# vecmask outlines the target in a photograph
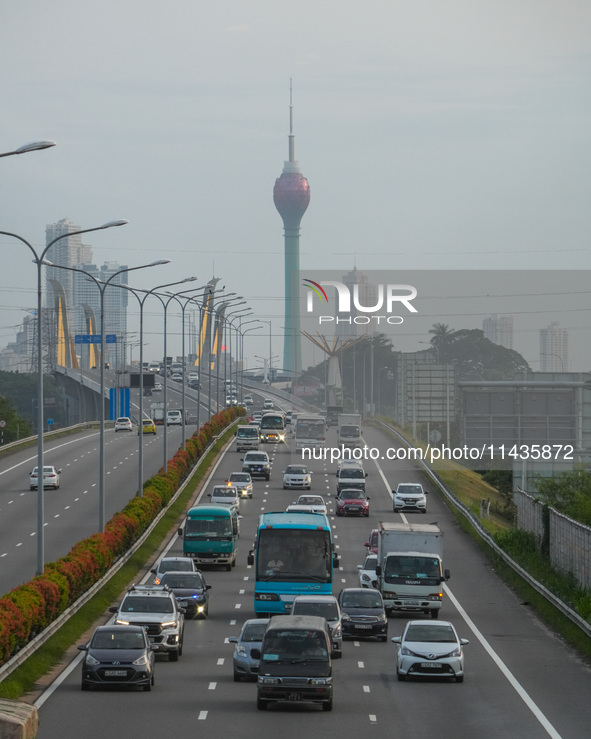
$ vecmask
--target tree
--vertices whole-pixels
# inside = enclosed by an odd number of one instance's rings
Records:
[[[586,525],[591,525],[591,472],[582,468],[557,474],[552,477],[536,476],[536,485],[539,495],[547,504],[552,506],[562,513]]]
[[[18,415],[12,402],[7,398],[0,396],[0,420],[4,421],[6,425],[0,431],[3,443],[9,443],[28,436],[31,436],[33,432],[30,424]]]
[[[441,363],[447,361],[447,349],[451,336],[455,331],[450,330],[448,324],[439,323],[435,323],[431,329],[429,329],[429,333],[433,335],[430,341],[430,343],[436,353],[436,362]]]

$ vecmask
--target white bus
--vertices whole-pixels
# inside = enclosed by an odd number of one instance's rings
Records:
[[[298,414],[295,430],[296,449],[309,448],[321,448],[325,447],[326,424],[324,416],[312,415]]]

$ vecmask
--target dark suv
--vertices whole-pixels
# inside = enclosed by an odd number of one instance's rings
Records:
[[[246,452],[245,457],[240,459],[243,463],[242,471],[250,473],[252,478],[259,477],[263,477],[268,481],[270,478],[270,472],[271,468],[269,458],[267,452],[256,451]]]
[[[185,608],[180,608],[174,593],[166,586],[145,586],[133,585],[127,592],[119,607],[110,607],[109,611],[116,614],[115,625],[138,625],[144,627],[154,651],[167,654],[170,661],[177,661],[182,654],[184,631],[184,618]]]

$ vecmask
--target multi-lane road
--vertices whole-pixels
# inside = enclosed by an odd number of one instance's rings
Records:
[[[205,570],[210,590],[210,618],[186,623],[184,652],[179,663],[170,663],[158,656],[155,689],[150,693],[122,690],[80,692],[80,665],[78,660],[60,684],[39,699],[40,739],[60,739],[82,736],[91,739],[122,735],[147,738],[167,736],[299,737],[303,736],[382,737],[476,737],[534,739],[547,736],[579,739],[589,735],[591,669],[538,620],[526,603],[522,603],[497,577],[481,551],[459,527],[445,503],[434,493],[428,497],[429,512],[420,521],[438,521],[445,533],[445,565],[452,573],[446,586],[441,618],[451,620],[470,643],[466,648],[466,678],[463,684],[422,681],[398,683],[394,670],[395,645],[370,641],[345,641],[343,659],[334,663],[335,705],[331,714],[305,705],[278,705],[263,713],[256,710],[256,687],[252,683],[233,683],[232,659],[233,647],[226,638],[238,634],[244,620],[253,616],[253,572],[246,562],[261,511],[283,510],[298,494],[281,488],[281,472],[289,462],[299,460],[290,443],[267,448],[274,460],[270,482],[256,481],[253,499],[241,501],[241,533],[238,563],[232,571]],[[335,576],[334,591],[357,584],[357,565],[363,561],[366,537],[379,520],[400,520],[393,512],[390,491],[400,481],[424,481],[410,462],[382,460],[367,463],[370,519],[334,518],[334,497],[329,498],[330,517],[342,562]],[[313,492],[335,496],[335,464],[313,460]],[[240,468],[240,456],[232,444],[202,492]],[[367,427],[364,437],[368,445],[384,451],[393,442],[380,431]],[[401,634],[407,616],[393,615],[389,620],[389,637]],[[181,540],[174,536],[169,554],[181,554]],[[336,445],[336,436],[331,429],[328,442]],[[127,443],[119,438],[111,440],[118,445]]]

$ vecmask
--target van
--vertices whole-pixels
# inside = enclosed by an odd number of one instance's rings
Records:
[[[273,409],[273,400],[269,398],[265,398],[264,401],[263,405],[264,409]]]
[[[238,427],[236,431],[236,448],[238,452],[243,451],[258,450],[259,446],[259,431],[257,426],[244,425]]]
[[[333,706],[332,661],[332,644],[330,631],[326,619],[316,616],[290,616],[282,615],[272,617],[264,634],[260,650],[253,648],[250,655],[255,659],[259,659],[259,671],[257,679],[257,708],[265,711],[270,702],[309,702],[321,704],[324,711],[331,711]]]
[[[337,493],[346,488],[356,488],[365,491],[367,473],[359,465],[343,464],[337,472]]]
[[[183,554],[192,559],[195,564],[221,565],[228,571],[235,566],[238,549],[239,525],[239,516],[236,508],[231,506],[209,506],[204,505],[193,507],[188,511],[184,525],[179,528],[177,533],[183,540]]]
[[[166,418],[166,426],[175,425],[182,425],[182,414],[181,410],[171,410],[167,411]]]

